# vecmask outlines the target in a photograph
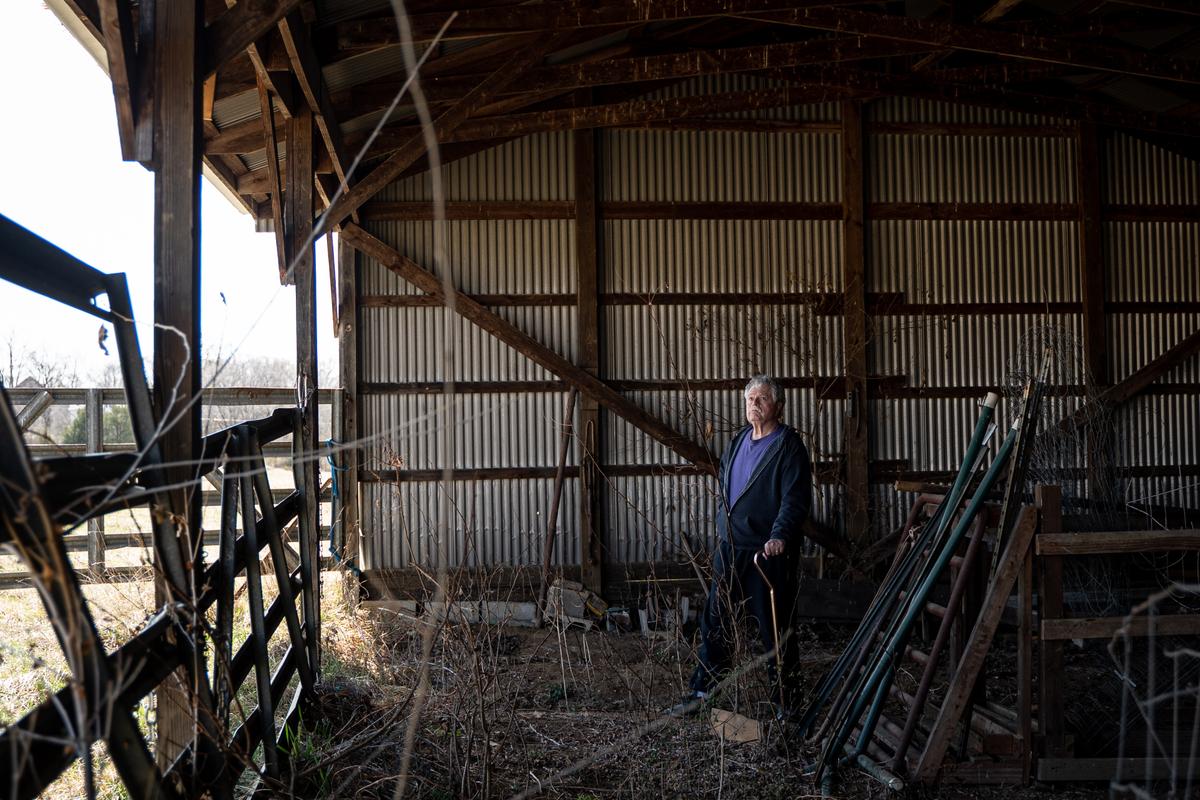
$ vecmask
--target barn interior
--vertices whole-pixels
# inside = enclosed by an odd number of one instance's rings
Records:
[[[507,625],[693,647],[722,509],[716,469],[732,437],[745,425],[742,391],[753,374],[775,377],[785,394],[785,421],[800,433],[813,461],[795,634],[828,657],[815,660],[799,732],[763,722],[758,745],[718,720],[719,746],[766,747],[775,734],[791,741],[770,763],[786,763],[786,791],[849,796],[913,787],[1066,785],[1151,797],[1187,797],[1200,790],[1200,11],[1184,0],[47,0],[111,77],[123,156],[156,174],[155,348],[148,379],[121,303],[121,278],[101,273],[4,219],[3,276],[113,324],[126,366],[125,398],[135,422],[137,454],[35,458],[21,437],[39,393],[5,386],[6,544],[24,558],[52,618],[90,619],[60,531],[120,505],[145,502],[157,513],[153,535],[162,613],[114,651],[83,624],[60,636],[79,690],[70,701],[81,721],[74,729],[51,709],[70,692],[5,727],[0,751],[14,753],[10,797],[35,797],[85,748],[47,747],[37,736],[106,742],[132,795],[308,794],[287,782],[296,752],[282,746],[318,714],[324,591],[418,632],[417,664],[447,630]],[[202,436],[198,185],[203,176],[275,239],[281,283],[296,287],[296,392],[282,411]],[[568,796],[572,777],[612,752],[595,741],[547,774],[520,783],[410,782],[407,756],[383,791],[423,796]],[[319,438],[316,326],[338,331],[339,380]],[[290,434],[296,488],[277,504],[262,466],[267,444]],[[204,558],[204,474],[221,486],[222,523]],[[235,582],[250,588],[251,632],[233,642]],[[136,730],[133,708],[157,691],[158,743]],[[675,719],[655,713],[617,746],[627,752]],[[721,789],[700,780],[654,791],[717,797]],[[639,796],[644,786],[589,784],[601,796]],[[323,507],[318,463],[329,459],[333,505]],[[138,690],[114,688],[112,678],[137,665]],[[330,275],[315,270],[314,241],[328,247]],[[334,307],[318,308],[316,281],[330,281]],[[285,553],[287,523],[297,520],[297,558]],[[287,631],[286,653],[268,653],[273,630]],[[243,683],[252,714],[229,699]]]

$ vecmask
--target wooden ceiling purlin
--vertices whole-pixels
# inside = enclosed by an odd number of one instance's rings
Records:
[[[820,83],[888,95],[899,95],[936,101],[988,107],[1029,114],[1094,122],[1108,128],[1150,131],[1198,138],[1200,131],[1195,120],[1161,113],[1138,111],[1125,106],[1014,89],[1002,86],[986,86],[937,82],[928,75],[889,74],[841,68],[826,70],[804,69],[771,71],[771,76],[800,83]],[[1063,90],[1068,92],[1070,87],[1064,85]]]
[[[830,7],[859,4],[864,0],[656,0],[649,2],[634,0],[558,0],[551,3],[460,10],[443,38],[448,41],[493,35],[552,34],[568,30],[656,22],[665,22],[790,9],[798,7]],[[336,28],[339,45],[346,48],[369,49],[399,43],[399,35],[395,26],[385,27],[354,21],[338,24]],[[449,17],[448,12],[410,14],[409,21],[414,43],[431,41]]]
[[[1113,72],[1174,82],[1200,83],[1200,64],[1195,61],[1160,57],[1142,50],[1025,33],[1011,33],[1000,28],[959,24],[844,8],[799,9],[783,14],[776,14],[764,19],[780,24],[921,44],[926,46],[1068,65],[1096,71]]]
[[[769,109],[851,98],[875,97],[878,93],[854,89],[806,83],[800,86],[698,96],[675,97],[652,100],[637,100],[609,104],[468,120],[447,135],[443,142],[457,142],[522,136],[538,132],[615,127],[627,128],[688,118],[693,116]],[[379,138],[377,145],[381,150],[412,137],[414,129],[410,127],[392,136]]]

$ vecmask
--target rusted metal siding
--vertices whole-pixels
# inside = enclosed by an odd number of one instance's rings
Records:
[[[361,485],[364,533],[363,562],[367,569],[437,565],[479,567],[502,565],[540,565],[547,518],[553,491],[553,479],[492,481],[452,481],[446,490],[438,482],[366,483]],[[577,479],[564,480],[553,564],[579,564],[579,540],[576,516]],[[443,561],[437,536],[439,515],[447,501],[450,523]]]

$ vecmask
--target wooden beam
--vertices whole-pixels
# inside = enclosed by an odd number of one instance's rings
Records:
[[[927,52],[928,46],[909,43],[866,39],[857,35],[782,43],[711,49],[695,49],[682,52],[548,66],[529,71],[528,79],[509,93],[573,89],[664,80],[675,80],[734,72],[746,72],[806,65],[824,65]],[[431,79],[427,94],[431,101],[452,99],[467,91],[478,77],[468,75]]]
[[[244,155],[265,147],[264,131],[265,127],[264,118],[257,118],[225,126],[214,135],[207,138],[204,144],[204,151],[207,156],[226,154]],[[274,127],[278,130],[289,116],[272,111],[271,116]],[[261,79],[256,76],[255,83],[256,90],[259,83],[263,84],[274,97],[272,86],[265,78]]]
[[[313,675],[320,672],[319,461],[318,395],[315,250],[312,234],[313,204],[313,112],[300,108],[287,127],[288,183],[286,221],[290,277],[295,285],[296,383],[299,401],[299,420],[294,437],[300,457],[293,461],[294,482],[303,500],[299,517],[302,589],[307,656]]]
[[[846,383],[846,407],[843,424],[844,428],[846,528],[849,539],[863,543],[869,531],[867,502],[869,496],[868,473],[871,409],[867,378],[868,368],[867,350],[868,338],[865,299],[866,274],[865,207],[864,195],[866,190],[862,111],[861,103],[851,101],[842,104],[841,164],[843,213],[842,232],[843,247],[842,272],[845,301],[843,312],[843,354]]]
[[[113,90],[122,156],[125,161],[141,160],[145,154],[138,153],[135,127],[138,111],[136,104],[138,71],[138,62],[135,45],[135,33],[129,0],[99,0],[98,6],[104,45],[108,61],[108,68]]]
[[[589,0],[560,0],[550,4],[516,5],[503,8],[471,8],[459,10],[443,39],[449,40],[474,38],[499,34],[545,33],[572,29],[607,26],[634,25],[793,8],[797,6],[819,6],[842,5],[858,0],[657,0],[651,4],[627,0],[609,3],[596,3]],[[377,21],[343,23],[336,28],[340,47],[351,45],[357,48],[374,48],[399,43],[400,39],[395,25],[379,25]],[[409,19],[413,42],[431,41],[447,20],[447,12],[411,14]]]
[[[276,244],[278,268],[281,284],[286,285],[290,282],[288,278],[289,255],[283,206],[283,182],[280,172],[276,131],[276,116],[272,109],[270,90],[262,78],[257,78],[257,85],[260,107],[260,121],[264,135],[267,172],[271,181],[270,192],[271,214]]]
[[[1066,430],[1087,425],[1102,407],[1116,408],[1144,391],[1157,379],[1200,352],[1200,330],[1197,330],[1169,349],[1157,358],[1119,383],[1113,386],[1060,423],[1060,428]]]
[[[273,29],[284,16],[299,7],[301,0],[238,0],[207,27],[204,35],[203,70],[204,77],[210,76],[231,59],[247,50]]]
[[[1066,641],[1076,639],[1109,639],[1119,635],[1135,637],[1160,636],[1187,636],[1200,635],[1200,614],[1180,614],[1174,615],[1139,616],[1092,618],[1048,619],[1041,621],[1041,637],[1043,641]]]
[[[1102,239],[1101,200],[1101,162],[1098,132],[1094,124],[1084,122],[1078,124],[1076,131],[1076,185],[1078,208],[1078,238],[1081,298],[1083,305],[1083,334],[1087,379],[1098,391],[1108,385],[1107,346],[1107,328],[1104,308],[1105,292],[1104,257]]]
[[[1087,532],[1045,534],[1039,536],[1037,542],[1037,554],[1044,556],[1067,556],[1104,555],[1180,551],[1200,551],[1200,529],[1184,529],[1186,530]]]
[[[832,98],[862,96],[864,92],[813,85],[698,96],[637,100],[580,108],[572,108],[553,111],[537,111],[468,121],[450,133],[444,141],[456,142],[519,136],[546,131],[615,127],[629,128],[655,122],[670,121],[693,116],[775,108],[827,101]],[[390,135],[377,145],[382,149],[389,145]],[[819,123],[812,127],[828,127]]]
[[[1195,120],[1175,115],[1136,110],[1130,107],[1097,102],[1093,99],[1080,99],[1074,96],[1041,94],[1012,88],[937,82],[931,75],[905,75],[835,67],[818,69],[766,70],[765,76],[806,83],[823,82],[830,85],[886,94],[897,94],[943,102],[990,107],[1052,117],[1090,121],[1105,127],[1173,134],[1180,137],[1197,137],[1198,133]]]
[[[155,107],[159,163],[154,180],[154,306],[153,407],[162,427],[158,440],[164,468],[164,484],[173,488],[166,492],[168,507],[158,512],[175,518],[179,534],[178,544],[183,563],[200,565],[192,556],[193,542],[201,533],[200,485],[192,467],[200,457],[201,430],[200,245],[200,125],[201,85],[199,65],[199,41],[203,24],[203,4],[195,0],[155,4]],[[192,683],[185,670],[180,671],[181,682],[169,681],[158,690],[158,762],[164,769],[195,736],[197,720],[191,715],[192,699],[185,688]],[[172,589],[160,578],[156,583],[156,602],[176,601]],[[173,591],[187,591],[195,587],[179,586]]]
[[[543,40],[540,44],[533,41],[528,41],[525,50],[508,65],[494,72],[482,81],[460,101],[432,121],[432,139],[439,142],[480,107],[490,101],[495,94],[518,78],[530,67],[540,62],[545,54],[552,46],[552,42]],[[324,224],[328,227],[335,225],[356,212],[360,207],[397,178],[419,158],[426,150],[424,133],[415,133],[403,146],[348,191],[328,209]]]
[[[1192,60],[1165,58],[1138,49],[1025,33],[1013,33],[993,27],[959,24],[933,19],[924,19],[845,8],[811,8],[770,15],[768,21],[827,31],[900,41],[932,47],[982,53],[1176,82],[1200,83],[1200,65]]]
[[[1062,526],[1061,488],[1056,485],[1038,485],[1035,489],[1035,501],[1041,516],[1041,523],[1035,546],[1038,551],[1039,583],[1039,614],[1042,621],[1061,618],[1064,610],[1063,563],[1061,557],[1041,555],[1042,538],[1059,536]],[[1043,756],[1059,756],[1068,754],[1064,712],[1063,672],[1064,650],[1061,642],[1042,641],[1039,650],[1039,721]]]
[[[310,39],[308,26],[297,10],[285,15],[278,25],[297,83],[311,110],[332,163],[333,171],[341,185],[346,185],[349,161],[339,124],[328,91],[317,55]],[[323,200],[327,206],[332,198],[324,196]]]
[[[934,780],[943,762],[951,740],[966,707],[1019,574],[1024,568],[1032,539],[1037,528],[1038,516],[1036,507],[1028,506],[1023,509],[1011,535],[994,578],[991,583],[981,611],[972,630],[961,661],[955,671],[914,773],[916,779],[926,783]]]
[[[539,365],[575,386],[583,393],[589,396],[710,474],[715,474],[715,463],[712,454],[624,397],[598,378],[568,361],[509,322],[481,305],[467,295],[454,290],[455,312],[490,333]],[[350,223],[342,231],[342,238],[358,250],[424,291],[444,302],[447,298],[439,278],[357,225]]]
[[[344,561],[356,564],[360,553],[361,531],[359,525],[358,473],[361,460],[360,454],[358,417],[359,379],[359,309],[358,305],[359,269],[357,252],[339,236],[338,280],[339,364],[342,409],[341,416],[341,429],[334,432],[341,443],[340,462],[344,470],[340,487],[343,491],[341,524]]]
[[[600,268],[596,134],[589,132],[575,132],[573,138],[575,251],[577,288],[577,366],[591,375],[599,377],[601,364],[600,307]],[[577,446],[577,462],[580,466],[579,503],[579,526],[581,537],[581,573],[584,586],[602,595],[605,545],[601,516],[603,507],[601,500],[604,484],[598,465],[604,461],[600,448],[600,406],[595,397],[585,394],[578,401]]]

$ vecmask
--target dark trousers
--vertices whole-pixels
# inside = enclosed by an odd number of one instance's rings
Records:
[[[714,556],[713,579],[700,623],[699,661],[689,684],[693,690],[710,691],[730,666],[736,626],[747,611],[753,619],[764,651],[772,654],[775,644],[770,591],[753,563],[754,552],[734,550],[726,541],[720,541]],[[775,591],[775,610],[779,637],[784,640],[781,654],[784,673],[782,679],[784,700],[788,705],[794,704],[798,661],[798,647],[795,635],[786,636],[790,629],[797,591],[798,552],[794,550],[769,558],[760,558],[760,563]],[[781,696],[775,658],[773,654],[766,663],[775,701]]]

